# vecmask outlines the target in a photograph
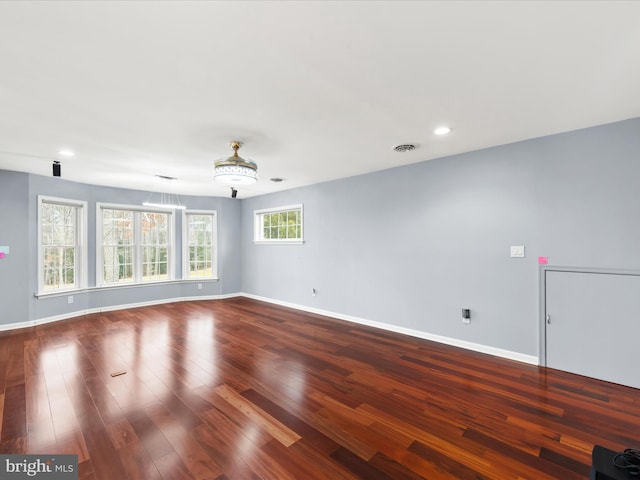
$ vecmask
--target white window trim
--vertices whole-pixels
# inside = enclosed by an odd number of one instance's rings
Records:
[[[88,270],[87,226],[88,224],[87,218],[88,213],[87,202],[83,201],[42,195],[37,195],[37,258],[38,292],[37,296],[51,296],[84,290],[87,286]],[[76,234],[79,246],[78,265],[75,266],[76,282],[76,286],[70,288],[60,289],[53,291],[45,291],[42,265],[44,260],[42,253],[41,237],[42,233],[41,223],[43,203],[51,203],[76,207],[80,208],[76,226],[77,230]]]
[[[182,219],[182,279],[186,281],[213,280],[218,280],[218,246],[217,211],[213,210],[183,210]],[[212,248],[212,276],[208,277],[189,277],[189,255],[188,232],[187,214],[196,215],[213,215],[213,228],[212,237],[213,241]]]
[[[296,204],[271,208],[256,210],[254,210],[254,239],[253,243],[257,245],[262,244],[304,244],[304,219],[303,204]],[[279,212],[293,210],[298,209],[300,210],[301,220],[300,226],[301,230],[301,239],[264,239],[262,236],[262,232],[263,226],[260,220],[262,214]]]
[[[151,285],[171,282],[175,280],[175,256],[176,246],[175,227],[176,217],[175,210],[135,205],[118,204],[97,202],[96,207],[96,287],[101,288],[126,287],[144,285]],[[170,215],[168,236],[169,240],[168,257],[168,279],[145,281],[136,281],[124,283],[104,283],[103,278],[103,245],[102,241],[103,235],[103,209],[107,209],[124,210],[137,212],[166,213]],[[141,261],[140,233],[134,213],[134,240],[136,262],[134,264],[134,278],[141,278],[141,270],[142,266]]]

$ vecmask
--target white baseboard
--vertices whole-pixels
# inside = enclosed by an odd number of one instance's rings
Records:
[[[240,296],[283,306],[304,311],[377,328],[437,342],[499,357],[534,365],[538,365],[538,357],[466,341],[454,338],[437,335],[421,331],[374,321],[369,320],[358,317],[287,302],[281,301],[242,292]]]
[[[234,292],[233,294],[180,297],[150,301],[93,308],[73,311],[58,315],[29,321],[7,324],[0,324],[0,332],[37,326],[90,314],[120,310],[134,308],[186,301],[211,300],[216,300],[236,297],[242,295]]]
[[[80,310],[59,315],[23,322],[8,324],[0,324],[0,332],[17,329],[37,326],[84,315],[133,308],[185,301],[214,300],[232,298],[241,296],[261,301],[351,322],[441,343],[483,353],[534,365],[538,365],[538,357],[528,355],[453,338],[433,334],[426,332],[369,320],[358,317],[273,299],[242,292],[230,294],[203,296],[181,297],[120,305]]]

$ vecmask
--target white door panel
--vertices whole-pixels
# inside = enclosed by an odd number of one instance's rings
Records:
[[[612,382],[640,388],[640,276],[634,275],[546,271],[546,313],[548,317],[546,328],[546,365],[550,367]]]

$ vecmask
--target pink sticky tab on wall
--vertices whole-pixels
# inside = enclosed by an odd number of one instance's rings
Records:
[[[5,257],[5,253],[4,252],[0,252],[0,259],[3,259]]]
[[[539,256],[538,259],[538,264],[540,265],[544,265],[548,264],[548,258],[543,256]]]

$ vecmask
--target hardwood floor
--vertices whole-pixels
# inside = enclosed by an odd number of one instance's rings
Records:
[[[378,479],[588,479],[592,446],[597,443],[617,451],[640,444],[640,391],[566,373],[540,368],[238,297],[230,300],[186,302],[97,314],[0,335],[0,453],[78,453],[80,479]],[[124,369],[128,373],[114,377],[109,374]]]

